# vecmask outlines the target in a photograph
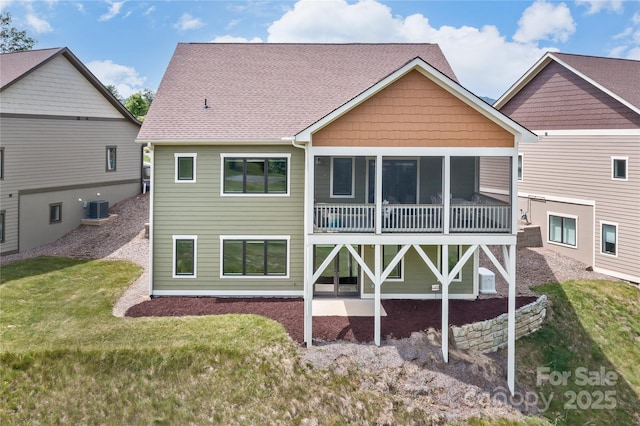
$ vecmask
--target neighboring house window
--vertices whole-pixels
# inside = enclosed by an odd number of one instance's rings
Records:
[[[461,255],[461,246],[453,245],[448,245],[448,270],[450,273],[457,264],[460,259]],[[462,275],[462,269],[453,279],[453,281],[462,281],[461,273]]]
[[[223,168],[223,178],[222,194],[249,194],[253,195],[266,194],[286,195],[289,191],[289,162],[290,156],[281,154],[271,155],[242,156],[230,154],[222,154]]]
[[[628,180],[627,173],[627,169],[628,157],[612,157],[612,180]]]
[[[106,149],[106,171],[116,171],[116,157],[117,147],[115,146],[107,146]]]
[[[61,219],[62,213],[62,203],[56,203],[54,204],[50,204],[49,207],[49,220],[50,224],[59,223],[61,222],[62,218]]]
[[[353,197],[355,177],[354,168],[354,159],[350,157],[332,157],[331,166],[331,198],[349,198]]]
[[[4,147],[0,147],[0,179],[4,179],[4,152]]]
[[[401,245],[383,245],[383,266],[384,270],[385,270],[401,249]],[[403,260],[401,259],[396,265],[390,273],[387,278],[387,280],[402,280]]]
[[[548,241],[554,243],[575,247],[577,246],[577,236],[576,232],[577,228],[577,217],[566,216],[562,216],[554,214],[549,214],[549,234]]]
[[[4,243],[5,241],[5,211],[0,211],[0,243]]]
[[[229,277],[288,277],[288,257],[289,236],[270,236],[268,237],[221,237],[222,251],[222,276]]]
[[[603,254],[607,254],[617,256],[617,231],[618,225],[614,223],[608,223],[602,222],[601,229],[601,238],[602,242],[601,246],[601,250]]]
[[[174,153],[175,161],[175,183],[192,182],[196,182],[196,163],[197,153]]]
[[[520,154],[518,156],[518,177],[517,175],[518,181],[523,181],[523,156],[524,155]]]
[[[173,237],[173,278],[196,278],[197,264],[197,241],[198,237],[193,235],[178,235]]]

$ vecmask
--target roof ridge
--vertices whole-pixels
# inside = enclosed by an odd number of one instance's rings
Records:
[[[397,45],[416,46],[437,45],[439,43],[426,43],[428,42],[421,43],[385,42],[376,43],[360,42],[329,43],[307,42],[279,42],[275,43],[271,42],[261,42],[257,43],[247,42],[178,42],[178,44],[187,45],[249,45],[264,46],[269,45],[276,46],[280,45],[299,46],[309,45],[322,46],[343,46],[347,45],[362,46],[370,45],[368,46]]]
[[[636,62],[640,62],[640,60],[633,59],[627,58],[623,58],[609,57],[592,55],[580,54],[569,53],[557,52],[548,52],[552,55],[574,56],[588,58],[596,59],[615,60],[625,61]]]

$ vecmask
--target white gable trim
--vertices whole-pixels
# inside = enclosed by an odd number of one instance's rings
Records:
[[[527,84],[536,76],[552,61],[558,62],[557,63],[592,85],[618,101],[636,113],[640,115],[640,109],[629,102],[617,94],[613,92],[594,80],[569,65],[556,56],[552,52],[548,52],[531,68],[495,102],[494,106],[498,109],[501,108]]]
[[[537,142],[537,136],[524,127],[498,111],[460,85],[453,81],[421,59],[417,57],[363,92],[302,131],[295,136],[296,142],[309,142],[313,133],[321,129],[404,76],[411,71],[416,70],[447,91],[507,131],[515,136],[516,142]]]

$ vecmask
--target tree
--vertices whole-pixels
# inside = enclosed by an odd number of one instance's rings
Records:
[[[26,30],[20,31],[11,26],[11,14],[7,12],[5,13],[0,13],[0,51],[4,53],[25,51],[32,49],[36,42],[33,38],[27,36]]]
[[[150,107],[154,98],[155,94],[151,89],[147,88],[145,88],[142,93],[142,95],[145,99]]]
[[[149,108],[149,103],[143,95],[139,92],[130,96],[125,102],[125,107],[136,117],[143,122]]]
[[[114,85],[108,85],[105,87],[120,103],[124,103],[125,100],[124,99],[119,93],[117,89]]]

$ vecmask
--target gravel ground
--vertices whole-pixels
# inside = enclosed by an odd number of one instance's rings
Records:
[[[522,418],[522,413],[536,413],[537,408],[523,404],[516,406],[506,404],[506,360],[499,354],[483,354],[449,349],[449,363],[442,362],[439,331],[431,329],[424,333],[413,333],[409,338],[385,340],[381,346],[343,342],[320,343],[310,348],[299,348],[299,356],[303,363],[344,375],[356,367],[363,375],[362,388],[381,394],[391,394],[410,406],[433,408],[433,423],[460,422],[473,416],[484,417],[504,417],[517,420]],[[0,265],[36,256],[65,256],[81,258],[97,258],[130,260],[142,266],[144,271],[140,278],[129,287],[114,307],[114,315],[121,316],[130,307],[148,299],[148,240],[144,238],[144,225],[148,220],[149,194],[141,194],[113,205],[110,212],[120,215],[117,219],[101,227],[81,226],[64,237],[50,244],[18,254],[0,257]],[[572,279],[614,279],[588,270],[586,265],[543,248],[517,249],[517,295],[532,296],[531,286],[552,281],[560,282]],[[508,295],[508,287],[504,279],[496,273],[496,298]],[[481,252],[480,264],[496,272],[487,257]],[[388,404],[389,415],[392,420],[392,405]],[[518,388],[522,395],[527,390]],[[500,260],[502,256],[496,251],[496,255]]]

